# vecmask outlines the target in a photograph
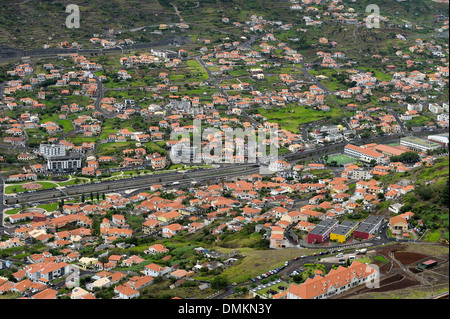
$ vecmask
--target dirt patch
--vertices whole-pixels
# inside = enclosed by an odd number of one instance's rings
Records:
[[[394,275],[386,277],[380,280],[379,284],[379,288],[371,288],[365,287],[357,292],[360,294],[367,293],[379,292],[383,292],[401,289],[410,287],[416,285],[420,284],[418,281],[404,274],[394,274]]]
[[[429,257],[429,256],[417,253],[409,252],[396,251],[395,253],[394,251],[394,257],[403,264],[406,265],[410,265],[408,264],[414,263],[425,258]]]
[[[34,190],[42,188],[42,185],[37,183],[28,183],[21,186],[23,187],[21,188],[29,190]]]
[[[409,267],[409,269],[412,273],[416,274],[421,273],[421,271],[414,267]]]
[[[390,270],[391,272],[392,267],[393,267],[391,262],[387,263],[386,263],[379,267],[379,270],[381,274],[387,274]]]

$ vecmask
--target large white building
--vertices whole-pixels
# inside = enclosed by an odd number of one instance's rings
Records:
[[[25,276],[32,281],[40,281],[45,280],[45,282],[67,275],[69,272],[69,264],[62,262],[40,262],[42,263],[37,263],[29,265],[25,269]]]
[[[373,159],[378,164],[380,164],[388,162],[389,158],[388,158],[384,155],[371,149],[366,148],[363,146],[358,146],[350,144],[347,144],[344,149],[344,154],[357,158],[362,161],[365,162],[370,163]]]
[[[46,159],[51,157],[64,156],[66,155],[66,147],[65,145],[55,144],[40,144],[39,150],[39,154],[46,158]]]
[[[420,139],[420,138],[412,136],[408,136],[400,139],[400,145],[408,148],[414,151],[423,152],[427,152],[428,150],[432,150],[440,148],[441,146],[440,144],[432,141]]]
[[[80,155],[72,155],[70,156],[63,156],[51,157],[47,158],[47,166],[48,170],[58,173],[74,172],[82,168],[82,159]]]
[[[444,147],[448,147],[449,141],[449,133],[445,133],[447,134],[431,135],[429,135],[428,138],[428,140],[439,143]]]
[[[199,160],[198,156],[199,156],[197,147],[195,146],[190,146],[183,143],[177,143],[172,146],[170,153],[170,157],[173,163],[187,163],[196,162]]]
[[[429,111],[435,114],[439,114],[443,112],[443,110],[444,110],[442,106],[441,106],[436,103],[429,103]]]

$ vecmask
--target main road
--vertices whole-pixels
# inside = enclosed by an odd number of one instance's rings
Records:
[[[8,208],[8,206],[5,206],[4,203],[4,182],[3,178],[0,177],[0,234],[2,234],[3,220],[3,213],[4,209]]]
[[[243,164],[239,165],[228,165],[213,169],[200,169],[191,171],[187,174],[179,172],[171,172],[140,176],[109,181],[97,182],[82,185],[78,185],[55,189],[48,189],[29,192],[24,193],[13,196],[8,196],[4,198],[4,204],[8,205],[23,204],[29,204],[35,202],[49,201],[61,198],[77,196],[83,194],[88,194],[91,192],[110,192],[149,187],[156,184],[161,184],[167,186],[186,186],[191,184],[194,180],[198,182],[207,181],[217,181],[222,178],[243,176],[254,174],[259,172],[259,166],[256,164]]]
[[[122,47],[116,47],[108,49],[78,49],[70,48],[38,49],[26,50],[4,46],[0,46],[0,63],[14,61],[25,57],[36,58],[48,58],[77,53],[82,55],[115,53],[123,52],[123,50],[137,50],[155,48],[159,48],[176,45],[184,45],[192,42],[191,38],[172,35],[153,43],[140,43],[125,45]]]
[[[171,172],[147,175],[110,181],[106,181],[55,189],[40,190],[28,192],[4,198],[4,204],[11,205],[53,200],[60,198],[77,196],[83,194],[88,194],[91,192],[112,192],[122,190],[128,190],[149,186],[155,184],[162,184],[168,186],[173,185],[174,182],[178,182],[178,186],[188,185],[194,179],[200,181],[213,181],[221,178],[232,177],[246,176],[262,172],[262,166],[255,164],[229,164],[213,169],[199,169],[190,171],[188,176],[179,172]],[[317,157],[338,152],[342,152],[347,142],[343,142],[324,146],[302,152],[285,154],[279,158],[295,164],[298,160]],[[351,143],[357,145],[380,142],[385,143],[399,140],[405,134],[392,134],[394,135],[377,136],[369,138],[352,140]],[[428,134],[431,132],[414,132],[413,134],[418,136]],[[445,133],[448,130],[435,130],[433,134]]]

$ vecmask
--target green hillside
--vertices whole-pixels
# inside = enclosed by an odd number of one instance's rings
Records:
[[[0,5],[0,43],[4,43],[14,47],[23,48],[40,48],[47,43],[58,43],[64,41],[73,42],[92,39],[94,33],[105,34],[110,29],[118,30],[135,28],[141,26],[167,22],[179,22],[173,10],[165,14],[163,7],[155,0],[73,0],[68,3],[78,5],[80,10],[80,28],[74,28],[70,29],[66,27],[66,19],[69,15],[66,11],[67,1],[55,0],[44,0],[27,2],[15,0],[13,1],[3,1]]]
[[[0,2],[0,43],[19,48],[42,48],[45,43],[56,47],[61,41],[78,42],[86,48],[90,47],[89,39],[98,34],[105,38],[110,39],[109,30],[123,31],[122,36],[129,37],[136,42],[150,42],[158,37],[152,32],[158,29],[159,24],[174,23],[180,22],[180,18],[175,10],[174,5],[186,23],[191,24],[185,35],[194,36],[206,32],[223,32],[238,36],[244,35],[241,29],[231,25],[234,20],[244,24],[251,15],[263,16],[267,20],[279,21],[296,25],[304,24],[302,17],[306,12],[299,13],[290,9],[291,2],[279,0],[266,1],[262,0],[140,0],[73,0],[69,2],[62,0],[51,0],[29,1],[14,0]],[[351,26],[340,26],[332,22],[326,22],[324,27],[311,29],[307,36],[320,32],[324,32],[323,36],[334,36],[339,43],[343,42],[339,34],[345,34],[345,38],[351,38],[351,45],[356,38],[363,43],[379,42],[392,32],[397,32],[399,27],[403,28],[405,23],[413,22],[422,25],[420,31],[414,28],[402,29],[402,34],[427,34],[434,31],[436,24],[427,22],[435,21],[435,15],[448,11],[448,5],[436,3],[430,0],[414,0],[399,2],[392,0],[362,0],[348,4],[362,17],[367,15],[366,10],[367,4],[377,4],[380,9],[380,14],[389,19],[381,24],[381,29],[368,32],[353,30]],[[80,10],[80,28],[70,29],[66,27],[66,18],[70,15],[65,11],[68,4],[78,5]],[[225,15],[231,22],[227,25],[220,21]],[[148,30],[131,30],[144,26],[150,26]],[[319,13],[328,8],[327,3],[320,7]],[[295,36],[300,34],[293,29]],[[375,45],[368,46],[375,49]]]
[[[429,231],[428,235],[433,237],[436,241],[440,236],[449,240],[449,156],[436,160],[435,166],[429,167],[421,167],[402,174],[397,174],[389,178],[389,183],[395,183],[405,178],[411,179],[415,185],[415,190],[405,195],[402,201],[404,205],[401,211],[412,211],[415,215],[412,224],[416,226],[420,219]]]

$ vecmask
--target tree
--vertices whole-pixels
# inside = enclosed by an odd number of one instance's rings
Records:
[[[64,205],[64,199],[61,199],[59,202],[59,208],[61,211]]]
[[[99,258],[98,259],[99,262],[102,263],[102,267],[104,270],[104,264],[108,262],[109,260],[107,255],[103,255],[105,256],[102,256]]]
[[[403,153],[401,155],[397,156],[393,156],[390,158],[391,162],[413,163],[419,162],[420,161],[420,157],[418,153],[411,151]]]
[[[229,284],[228,279],[224,276],[216,276],[211,282],[211,288],[219,290],[221,289],[225,289],[228,285]]]
[[[328,165],[334,167],[336,167],[338,165],[336,160],[332,160]]]

